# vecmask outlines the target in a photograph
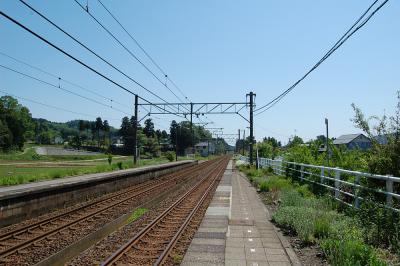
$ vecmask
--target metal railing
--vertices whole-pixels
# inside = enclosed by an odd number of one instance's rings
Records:
[[[369,192],[377,195],[382,198],[385,206],[395,211],[400,212],[399,206],[400,202],[400,192],[393,189],[400,187],[400,178],[391,176],[379,175],[362,172],[347,170],[339,168],[313,165],[286,161],[279,159],[258,158],[258,165],[263,168],[270,166],[275,174],[290,177],[294,177],[306,182],[320,186],[331,192],[332,197],[341,202],[347,205],[359,208],[360,203],[363,199],[363,195]],[[248,157],[243,156],[239,156],[238,159],[245,162],[249,161]],[[370,181],[374,181],[374,186],[367,186]]]

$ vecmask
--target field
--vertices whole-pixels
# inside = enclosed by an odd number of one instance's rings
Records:
[[[70,176],[92,173],[105,172],[122,169],[133,168],[132,158],[128,156],[113,156],[111,164],[108,161],[108,156],[104,154],[86,155],[37,155],[35,147],[26,147],[23,152],[15,152],[4,154],[0,154],[0,185],[4,186],[20,184]],[[168,159],[160,158],[140,160],[139,166],[154,164],[168,163]]]

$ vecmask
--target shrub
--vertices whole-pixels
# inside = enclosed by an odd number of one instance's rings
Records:
[[[165,153],[165,156],[167,160],[171,162],[175,160],[175,152],[169,151]]]
[[[315,220],[314,231],[315,237],[320,238],[324,238],[328,237],[330,230],[330,222],[327,218],[326,216],[321,216],[323,217],[318,218]]]
[[[123,168],[122,162],[118,162],[117,165],[120,170],[124,169]]]
[[[260,191],[261,191],[265,192],[269,190],[267,181],[265,180],[264,180],[260,182],[259,187]]]
[[[310,198],[314,196],[312,192],[309,190],[309,186],[306,184],[296,187],[296,191],[300,193],[303,197],[308,198]]]
[[[110,152],[108,155],[108,162],[110,166],[112,163],[112,155]]]
[[[359,240],[344,240],[329,238],[321,241],[320,245],[326,256],[330,264],[334,266],[341,266],[346,265],[350,266],[357,265],[361,266],[365,265],[382,266],[387,264],[378,258],[374,249],[365,244]]]
[[[317,211],[312,208],[287,206],[289,207],[281,207],[274,213],[273,218],[274,221],[279,224],[289,228],[295,231],[301,240],[306,243],[313,242],[314,240],[314,222],[317,215]]]

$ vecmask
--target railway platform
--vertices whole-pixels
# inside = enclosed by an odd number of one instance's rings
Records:
[[[230,161],[204,217],[199,229],[191,243],[187,252],[183,260],[182,265],[188,266],[207,265],[243,265],[260,266],[301,265],[295,254],[287,241],[276,229],[270,221],[270,216],[268,211],[255,190],[243,175],[234,169],[232,161]]]
[[[15,223],[38,216],[53,210],[63,208],[109,193],[143,182],[164,174],[168,174],[186,167],[197,164],[197,161],[189,160],[176,162],[166,163],[110,172],[90,174],[31,183],[12,186],[0,187],[0,228]]]

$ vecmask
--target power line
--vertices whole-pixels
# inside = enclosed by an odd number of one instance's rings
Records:
[[[259,115],[264,112],[270,109],[283,98],[289,93],[301,82],[312,72],[317,68],[328,58],[340,47],[355,33],[360,29],[380,10],[389,0],[386,0],[381,4],[372,12],[359,24],[359,23],[379,0],[375,0],[362,15],[350,28],[331,48],[311,69],[291,86],[286,90],[275,98],[266,104],[255,110],[256,113],[258,110],[258,113],[254,115]],[[359,25],[356,27],[357,23]]]
[[[0,51],[0,54],[13,60],[20,63],[25,65],[33,69],[35,69],[43,73],[60,80],[73,86],[81,89],[106,100],[108,100],[112,102],[112,103],[116,103],[120,105],[125,107],[130,108],[130,107],[117,101],[113,99],[100,94],[92,90],[86,88],[80,85],[65,79],[61,77],[44,70],[38,67],[32,65],[28,63],[9,55],[4,53]]]
[[[127,78],[146,91],[162,101],[167,102],[156,94],[131,77],[121,70],[102,57],[91,49],[76,38],[57,25],[52,21],[35,9],[24,1],[20,0],[21,4],[22,3],[27,7],[45,20],[60,31],[66,35],[81,46],[91,53],[118,72],[123,75]],[[19,23],[15,23],[18,24],[36,36],[44,41],[45,39],[27,28],[18,22]],[[65,52],[61,49],[50,43],[50,42],[46,40],[45,42],[67,55],[68,53]],[[124,88],[127,92],[131,92],[133,95],[134,93]],[[14,19],[13,23],[17,22]],[[10,20],[11,18],[7,16]],[[143,98],[140,99],[144,100]],[[4,14],[3,11],[2,14]],[[75,59],[73,58],[76,61]]]
[[[16,70],[0,64],[0,67],[7,70],[21,75],[26,77],[37,81],[47,85],[58,89],[64,91],[68,93],[82,98],[95,103],[112,109],[120,112],[124,114],[130,115],[130,114],[119,109],[108,105],[93,99],[80,94],[74,92],[56,85],[30,75]]]
[[[26,31],[30,33],[47,44],[65,55],[86,68],[113,84],[125,91],[133,95],[138,95],[127,88],[113,80],[85,63],[57,46],[38,34],[33,31],[22,24],[1,11],[0,10],[0,15],[1,15],[20,27]],[[151,105],[153,105],[160,110],[172,114],[170,111],[164,110],[156,105],[155,105],[146,99],[140,96],[138,96],[138,98]],[[138,84],[144,88],[139,82]]]
[[[119,25],[124,31],[135,43],[141,50],[150,60],[158,69],[173,85],[180,93],[186,100],[190,100],[176,84],[167,74],[160,66],[149,54],[137,40],[122,24],[102,2],[103,1],[98,0],[98,1],[101,5],[107,12]]]
[[[121,46],[138,62],[150,73],[153,77],[165,87],[180,101],[183,102],[164,82],[156,75],[155,75],[153,71],[146,66],[139,58],[124,45],[112,32],[108,29],[95,17],[90,13],[88,9],[87,9],[81,4],[76,0],[74,0],[76,4],[77,4],[100,26]],[[22,1],[24,0],[19,0]]]
[[[55,106],[51,105],[41,102],[23,97],[12,94],[2,90],[0,90],[0,92],[6,95],[12,96],[12,97],[20,99],[37,104],[50,108],[67,112],[83,116],[85,116],[94,118],[99,117],[97,116],[78,112]],[[120,121],[120,119],[103,117],[104,118],[105,118],[108,120],[116,120]]]

